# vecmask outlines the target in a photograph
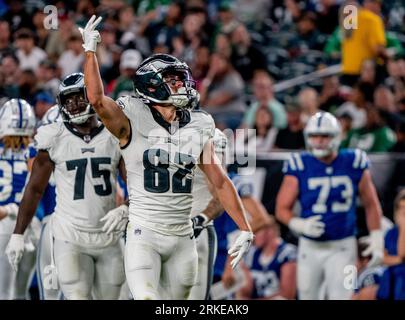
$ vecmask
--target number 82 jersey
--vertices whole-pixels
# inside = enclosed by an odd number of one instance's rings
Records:
[[[322,215],[322,220],[325,224],[325,233],[320,237],[312,240],[322,241],[337,240],[356,235],[356,200],[358,193],[358,186],[364,171],[369,168],[369,163],[366,153],[358,149],[347,149],[339,152],[335,160],[329,164],[325,164],[308,152],[300,153],[293,153],[287,162],[286,160],[283,170],[285,174],[295,176],[299,182],[299,193],[298,197],[301,205],[301,218],[307,218],[316,215]]]

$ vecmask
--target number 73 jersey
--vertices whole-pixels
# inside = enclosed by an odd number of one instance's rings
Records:
[[[322,220],[325,224],[325,233],[320,237],[312,240],[326,241],[342,239],[356,234],[356,200],[358,193],[358,186],[364,170],[368,169],[369,164],[367,156],[364,152],[358,149],[348,149],[339,151],[336,159],[330,164],[326,164],[320,161],[310,153],[293,153],[287,162],[286,160],[283,170],[285,174],[295,176],[299,182],[299,199],[301,206],[301,217],[306,218],[316,215],[322,215]]]
[[[111,134],[102,124],[88,135],[82,135],[76,131],[68,124],[57,122],[40,127],[35,137],[35,146],[37,150],[46,150],[54,164],[54,175],[56,187],[56,203],[54,219],[56,223],[85,232],[97,233],[101,232],[103,224],[100,220],[107,212],[115,207],[116,179],[118,171],[118,166],[121,155],[117,140]]]

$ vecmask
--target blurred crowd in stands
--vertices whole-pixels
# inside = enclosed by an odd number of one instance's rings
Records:
[[[81,38],[76,26],[83,26],[92,14],[104,16],[100,31],[102,40],[97,53],[106,92],[114,98],[133,92],[132,76],[142,59],[153,53],[170,53],[187,62],[191,67],[201,98],[201,107],[213,115],[219,128],[252,128],[256,150],[262,152],[284,149],[304,149],[303,128],[308,118],[318,110],[330,111],[340,119],[344,133],[342,147],[358,147],[368,152],[405,151],[405,3],[401,0],[371,0],[355,1],[333,0],[193,0],[184,1],[154,0],[78,0],[74,1],[0,0],[0,103],[15,96],[25,99],[34,106],[38,120],[54,104],[59,80],[70,73],[82,70],[84,58]],[[275,90],[275,84],[327,68],[341,63],[341,73],[303,82],[284,90]],[[44,12],[45,5],[54,5],[57,9],[57,29],[50,29],[43,23],[51,18],[49,11]]]

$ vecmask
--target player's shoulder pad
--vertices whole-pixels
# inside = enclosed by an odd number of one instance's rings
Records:
[[[304,171],[305,167],[305,163],[308,156],[306,153],[294,152],[292,152],[289,156],[285,163],[289,168],[292,171]]]
[[[34,142],[33,146],[38,150],[47,150],[51,148],[54,144],[57,144],[57,138],[60,136],[64,129],[64,123],[62,122],[55,122],[45,125],[44,125],[38,128],[36,135],[34,137]]]
[[[197,114],[201,113],[207,115],[209,115],[209,113],[204,110],[200,109],[192,109],[190,112],[193,114]]]
[[[282,245],[278,258],[279,262],[288,261],[292,261],[296,260],[297,256],[297,247],[294,245],[289,243],[283,242]]]
[[[206,125],[204,127],[214,126],[215,129],[215,123],[213,117],[208,113],[202,110],[191,110],[190,114],[191,116],[192,121],[197,121],[201,123]]]
[[[130,117],[135,115],[142,110],[146,105],[145,106],[145,101],[137,97],[129,95],[125,95],[118,98],[116,101],[117,104],[120,108],[125,114],[126,116],[130,118]]]
[[[215,125],[214,119],[211,115],[204,111],[201,112],[197,110],[195,111],[191,111],[190,114],[191,119],[190,121],[190,125],[195,127],[198,130],[204,134],[202,135],[210,139],[214,137]]]
[[[349,158],[351,163],[352,163],[352,168],[357,169],[364,169],[368,168],[369,162],[367,154],[362,150],[355,148],[357,149],[346,149],[341,151],[345,156]]]

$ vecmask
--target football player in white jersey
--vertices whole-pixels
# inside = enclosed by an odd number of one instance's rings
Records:
[[[194,234],[197,242],[198,266],[197,280],[190,293],[189,300],[204,300],[208,299],[211,286],[213,279],[213,270],[217,249],[217,240],[213,220],[223,212],[223,208],[217,198],[211,194],[212,187],[207,180],[203,172],[198,168],[196,168],[194,180],[193,192],[193,200],[191,212]],[[221,130],[215,129],[213,141],[214,149],[220,162],[225,166],[225,161],[227,142],[227,138]]]
[[[164,290],[168,299],[187,299],[191,289],[196,280],[198,257],[190,218],[194,169],[197,162],[213,186],[220,200],[242,231],[229,253],[233,256],[233,267],[237,264],[249,249],[253,236],[243,208],[234,187],[222,168],[215,154],[212,142],[215,127],[212,117],[203,112],[186,110],[197,96],[189,67],[172,56],[163,54],[153,55],[142,62],[134,77],[135,97],[125,96],[115,101],[104,95],[103,86],[95,53],[97,45],[101,40],[99,32],[95,30],[101,19],[93,16],[81,32],[84,41],[85,59],[84,73],[88,97],[95,110],[105,125],[119,141],[126,168],[129,193],[129,219],[125,252],[125,264],[126,276],[131,293],[135,299],[161,299],[160,289]]]
[[[11,99],[0,107],[0,300],[11,299],[24,299],[28,298],[28,290],[33,274],[35,263],[35,256],[36,244],[39,238],[40,224],[39,220],[35,217],[26,232],[22,240],[23,244],[27,249],[18,267],[14,272],[7,260],[5,249],[14,229],[17,214],[22,195],[33,159],[35,156],[35,151],[29,144],[35,128],[35,115],[32,106],[24,100],[20,99]]]
[[[52,172],[55,178],[57,199],[55,211],[49,221],[50,229],[52,260],[48,279],[41,279],[48,285],[54,285],[52,281],[55,275],[52,271],[56,268],[57,280],[65,299],[91,299],[93,294],[95,299],[117,299],[122,285],[125,279],[124,273],[123,256],[119,242],[124,228],[120,223],[127,210],[123,207],[115,208],[116,179],[118,168],[125,177],[123,163],[117,141],[98,120],[93,109],[87,100],[83,74],[77,73],[68,76],[61,83],[57,99],[64,122],[56,122],[40,127],[35,137],[35,142],[38,153],[34,162],[32,172],[20,205],[16,226],[7,248],[8,259],[12,265],[17,264],[24,249],[21,235],[26,228],[33,215]]]

